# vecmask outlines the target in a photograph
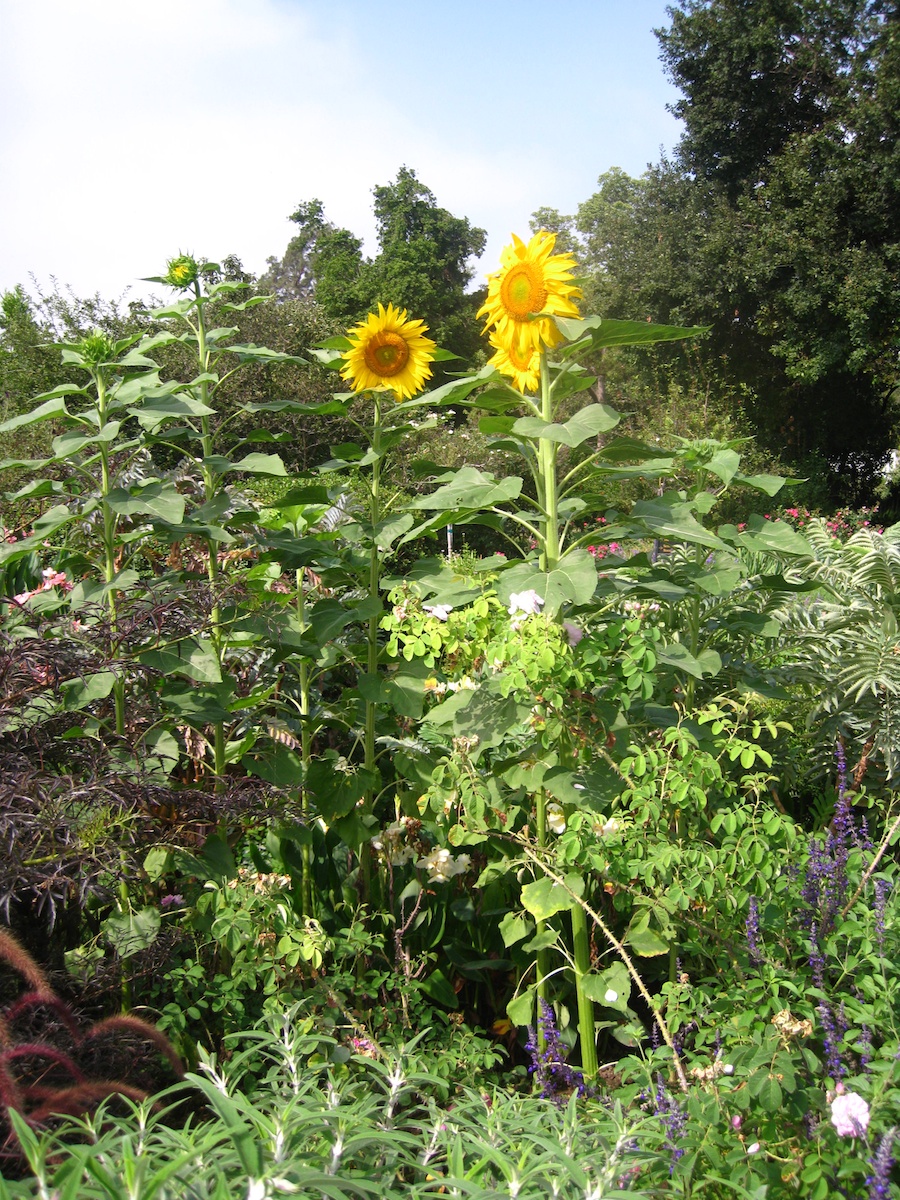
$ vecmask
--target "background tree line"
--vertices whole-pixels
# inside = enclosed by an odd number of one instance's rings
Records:
[[[898,334],[900,310],[900,27],[897,0],[677,0],[668,27],[656,31],[665,68],[683,96],[673,108],[685,126],[676,151],[635,178],[614,167],[600,176],[597,190],[571,216],[541,208],[532,227],[554,229],[584,267],[586,312],[711,328],[707,338],[680,346],[609,352],[595,365],[612,402],[630,414],[630,431],[647,442],[665,435],[755,437],[756,467],[783,467],[809,479],[803,500],[819,507],[891,497],[880,471],[898,442]],[[304,200],[290,217],[298,231],[254,285],[278,300],[238,315],[241,338],[295,354],[356,322],[378,303],[391,301],[426,321],[438,342],[469,366],[483,359],[474,264],[485,246],[485,232],[441,207],[413,170],[403,167],[394,181],[373,188],[378,250],[367,258],[360,237],[331,223],[320,200]],[[149,307],[16,290],[4,295],[0,320],[0,404],[3,416],[15,415],[64,374],[49,343],[96,326],[117,334],[153,325]],[[281,417],[271,425],[291,467],[300,471],[323,461],[346,434],[332,418]],[[320,399],[334,382],[317,368],[253,368],[239,377],[242,396]],[[439,429],[423,439],[423,453],[453,462],[455,442]],[[475,426],[466,430],[469,461],[491,457]],[[220,268],[227,277],[249,278],[233,257]],[[2,453],[21,456],[36,447],[6,444]]]

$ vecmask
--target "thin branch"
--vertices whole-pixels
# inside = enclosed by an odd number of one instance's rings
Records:
[[[578,903],[601,930],[623,962],[648,1006],[652,1012],[665,1041],[673,1055],[673,1060],[680,1087],[686,1093],[689,1089],[689,1084],[684,1071],[679,1053],[660,1009],[644,984],[630,956],[622,943],[616,938],[603,919],[584,899],[576,895],[568,886],[564,878],[547,865],[526,843],[521,843],[526,856],[534,862],[548,878],[561,887]]]

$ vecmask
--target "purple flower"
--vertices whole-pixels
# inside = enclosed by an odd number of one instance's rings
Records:
[[[846,1072],[840,1056],[839,1046],[846,1031],[846,1025],[843,1018],[843,1004],[839,1010],[837,1022],[831,1009],[827,1003],[821,1002],[818,1007],[823,1033],[823,1046],[830,1075],[838,1084]]]
[[[687,1113],[665,1087],[661,1074],[657,1074],[657,1089],[654,1096],[654,1111],[661,1121],[666,1132],[666,1139],[671,1151],[670,1174],[673,1172],[675,1165],[684,1153],[684,1148],[678,1144],[686,1129],[688,1120]]]
[[[896,1135],[896,1128],[891,1127],[882,1137],[875,1153],[868,1161],[873,1173],[867,1178],[866,1183],[869,1189],[869,1200],[886,1200],[890,1195],[890,1175],[893,1164],[892,1146]]]
[[[825,959],[818,940],[818,929],[816,923],[812,922],[810,926],[810,945],[809,962],[811,969],[814,986],[820,990],[824,990]]]
[[[186,903],[183,896],[179,894],[169,894],[161,898],[160,903],[160,908],[167,909],[182,906]]]
[[[836,742],[835,751],[835,757],[837,765],[837,787],[839,803],[844,799],[846,792],[847,774],[846,757],[843,743],[839,737]]]
[[[875,902],[874,906],[875,922],[874,928],[880,956],[884,958],[885,948],[885,926],[887,897],[891,887],[890,881],[878,877],[875,882]]]
[[[758,967],[763,961],[763,954],[759,924],[758,900],[755,896],[751,896],[749,901],[748,912],[745,925],[751,964]]]
[[[538,1030],[543,1037],[544,1047],[542,1051],[539,1047],[539,1036],[534,1027],[529,1025],[525,1049],[531,1055],[532,1064],[528,1069],[539,1086],[541,1097],[564,1104],[573,1090],[584,1096],[587,1090],[582,1073],[571,1067],[566,1060],[567,1051],[563,1045],[556,1025],[553,1009],[543,1000],[539,1000]]]
[[[584,638],[584,630],[572,622],[564,621],[563,628],[566,634],[569,645],[573,647],[577,645]]]

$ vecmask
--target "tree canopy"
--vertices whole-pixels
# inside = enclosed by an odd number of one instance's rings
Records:
[[[900,24],[895,0],[678,0],[669,29],[657,30],[667,70],[684,95],[672,108],[686,127],[673,159],[663,159],[637,180],[615,169],[600,177],[599,190],[580,207],[574,225],[591,278],[592,298],[603,314],[712,326],[704,351],[705,368],[720,389],[742,390],[761,439],[804,469],[827,466],[837,483],[834,499],[861,499],[899,437],[897,332],[900,327]]]
[[[487,233],[438,205],[434,194],[418,179],[414,171],[403,166],[394,182],[373,188],[379,254],[365,258],[361,239],[327,220],[322,203],[316,199],[300,203],[290,219],[299,226],[282,259],[269,259],[269,271],[263,282],[283,296],[312,296],[328,317],[347,327],[359,320],[380,301],[408,309],[411,315],[424,320],[438,343],[470,362],[478,353],[481,337],[475,314],[480,303],[479,295],[466,291],[475,274],[469,262],[483,252]]]

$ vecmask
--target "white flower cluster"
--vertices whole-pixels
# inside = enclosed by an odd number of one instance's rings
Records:
[[[460,691],[472,691],[476,690],[477,684],[468,676],[464,676],[458,681],[452,681],[446,682],[440,681],[436,681],[429,687],[426,683],[426,690],[430,690],[434,694],[439,697],[443,696],[448,692],[454,693]]]
[[[404,817],[388,826],[377,835],[371,839],[372,848],[382,854],[387,861],[394,866],[404,865],[412,860],[415,855],[415,848],[408,842],[407,818]]]
[[[440,605],[423,605],[423,611],[429,615],[434,617],[443,622],[447,620],[450,612],[453,611],[453,606],[445,604]]]
[[[622,609],[627,616],[635,616],[642,619],[652,614],[660,611],[660,603],[653,601],[625,600],[622,605]]]
[[[549,829],[555,834],[560,835],[565,832],[566,826],[566,819],[561,806],[558,803],[552,802],[547,805],[546,812],[546,822]]]
[[[261,873],[246,867],[239,867],[236,876],[227,881],[226,887],[231,890],[235,890],[242,885],[249,885],[255,894],[260,895],[291,886],[292,880],[290,875],[274,873]]]
[[[427,870],[429,882],[438,883],[445,883],[455,876],[463,874],[468,870],[472,860],[468,854],[461,854],[454,857],[446,848],[435,848],[430,854],[417,861],[416,866]]]
[[[533,615],[539,613],[544,604],[544,600],[535,590],[529,590],[519,593],[511,593],[510,598],[510,603],[507,610],[510,616],[526,615]]]

